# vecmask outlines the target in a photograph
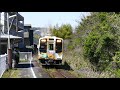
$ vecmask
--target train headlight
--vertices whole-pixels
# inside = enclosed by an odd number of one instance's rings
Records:
[[[57,40],[57,42],[61,42],[61,40]]]
[[[41,42],[46,42],[46,40],[44,39],[42,39]]]

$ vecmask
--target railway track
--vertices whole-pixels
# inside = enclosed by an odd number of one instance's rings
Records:
[[[63,66],[53,66],[55,65],[51,66],[42,66],[41,63],[40,63],[37,61],[33,61],[35,66],[39,67],[41,69],[39,70],[43,77],[44,79],[45,75],[44,73],[47,73],[49,76],[49,78],[78,78],[69,72],[71,69],[69,69],[71,68],[67,69]]]
[[[57,71],[65,78],[77,78],[69,72],[65,70],[58,69]]]
[[[52,68],[50,68],[46,70],[47,74],[48,72],[51,78],[77,78],[77,77],[73,75],[67,70],[55,68],[50,69]]]

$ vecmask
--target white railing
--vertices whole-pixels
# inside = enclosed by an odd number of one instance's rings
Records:
[[[7,56],[9,55],[5,54],[4,55],[0,55],[0,79],[5,71],[6,71],[7,67]]]

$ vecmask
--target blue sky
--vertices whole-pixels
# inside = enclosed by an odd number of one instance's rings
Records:
[[[33,28],[34,27],[46,27],[53,26],[57,24],[60,26],[62,24],[71,24],[74,29],[75,25],[76,27],[78,23],[77,24],[76,20],[80,20],[80,19],[84,14],[85,16],[88,15],[88,12],[19,12],[24,18],[24,23],[27,24],[31,24]]]

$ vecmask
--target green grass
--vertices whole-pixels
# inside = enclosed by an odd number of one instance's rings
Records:
[[[69,51],[64,52],[63,60],[68,63],[69,67],[70,65],[71,67],[74,71],[71,71],[72,74],[74,74],[79,78],[112,78],[110,77],[114,78],[114,73],[110,73],[109,71],[104,71],[100,73],[97,72],[95,68],[96,67],[92,65],[89,61],[90,60],[85,60],[83,57],[83,52],[81,51],[83,51],[80,47],[76,49],[74,49],[71,51],[67,50]],[[115,72],[118,77],[120,77],[120,71],[118,70],[119,71]],[[79,71],[81,72],[78,72]]]
[[[74,50],[76,49],[71,50],[73,51],[68,51],[64,52],[63,60],[65,61],[71,66],[75,69],[77,70],[81,68],[88,67],[92,68],[90,67],[92,67],[90,63],[88,62],[90,61],[84,60],[83,56],[83,52],[82,52],[81,48],[77,48],[79,49]]]
[[[78,78],[85,78],[85,75],[78,73],[74,71],[69,71],[71,74]]]
[[[120,69],[116,70],[113,70],[114,73],[116,78],[120,78]]]
[[[5,71],[2,77],[3,78],[20,78],[19,74],[20,76],[20,70],[16,69],[10,69],[7,71]]]
[[[29,60],[21,59],[20,58],[20,62],[27,62]]]

